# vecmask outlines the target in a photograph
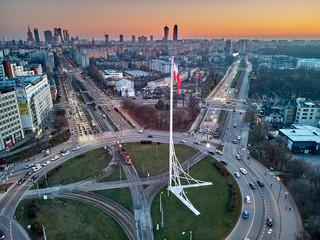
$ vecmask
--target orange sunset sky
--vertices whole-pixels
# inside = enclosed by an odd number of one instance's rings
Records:
[[[174,24],[178,24],[178,38],[217,38],[221,37],[240,38],[290,39],[294,38],[303,39],[320,39],[320,0],[270,0],[266,1],[258,0],[0,0],[0,35],[1,41],[5,36],[7,40],[16,39],[26,39],[27,26],[29,23],[31,30],[38,27],[41,41],[44,39],[43,31],[48,29],[53,31],[54,26],[68,29],[71,36],[77,35],[81,38],[88,38],[103,39],[103,34],[109,34],[111,39],[118,39],[120,34],[124,35],[125,40],[131,39],[131,35],[142,36],[148,36],[153,35],[155,40],[163,37],[163,26],[168,25],[170,39],[172,39],[172,32]]]

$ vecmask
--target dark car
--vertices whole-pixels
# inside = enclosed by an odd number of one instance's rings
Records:
[[[249,185],[251,189],[255,189],[256,188],[254,184],[250,182],[249,181]]]
[[[37,174],[33,175],[30,179],[30,181],[33,181],[38,178],[38,175]]]
[[[153,138],[153,136],[152,135],[148,135],[148,138]]]
[[[22,177],[24,178],[21,178],[18,182],[19,185],[23,184],[26,180],[26,178]]]
[[[261,187],[265,186],[264,185],[264,184],[261,180],[257,180],[257,184]]]
[[[208,153],[212,155],[215,155],[214,151],[210,150],[208,150]]]
[[[227,165],[229,164],[225,161],[221,160],[220,162],[225,165]]]
[[[273,226],[273,219],[269,217],[268,217],[266,222],[268,226],[271,226],[269,227]]]
[[[30,171],[26,173],[25,176],[26,177],[30,176],[32,173],[32,171]]]
[[[0,230],[0,239],[4,239],[5,237],[3,231]]]

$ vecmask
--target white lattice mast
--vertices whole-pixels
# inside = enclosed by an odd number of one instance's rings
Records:
[[[173,86],[174,72],[173,68],[174,64],[174,59],[172,56],[171,63],[171,70],[170,93],[170,133],[169,138],[170,136],[169,143],[169,180],[168,189],[179,199],[192,211],[197,215],[201,214],[192,204],[187,197],[184,191],[184,188],[188,188],[211,185],[213,184],[210,182],[206,182],[195,179],[185,172],[182,167],[175,154],[174,146],[173,141]],[[187,182],[186,186],[181,184],[181,179]]]

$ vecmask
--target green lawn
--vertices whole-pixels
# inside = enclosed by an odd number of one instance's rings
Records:
[[[47,239],[64,240],[86,240],[90,239],[99,240],[109,240],[128,239],[121,227],[112,217],[95,207],[86,204],[79,201],[55,198],[57,199],[37,200],[38,209],[36,218],[30,219],[28,214],[29,208],[29,203],[33,200],[29,199],[21,201],[16,211],[15,216],[18,221],[26,230],[31,238],[31,239],[38,240],[43,239],[43,237],[40,238],[33,235],[31,230],[27,230],[27,225],[32,224],[36,221],[38,221],[45,226]]]
[[[232,176],[225,178],[211,163],[213,157],[207,156],[199,163],[190,169],[190,175],[198,179],[212,182],[213,186],[208,186],[186,189],[188,198],[192,202],[194,206],[201,214],[197,216],[192,212],[179,200],[171,193],[168,197],[166,188],[162,189],[162,204],[164,211],[164,228],[161,228],[161,217],[159,209],[160,205],[160,198],[159,193],[154,200],[152,206],[152,217],[154,225],[154,233],[155,239],[189,239],[189,234],[191,230],[193,239],[220,239],[224,239],[232,229],[236,223],[240,213],[241,207],[241,198],[239,189],[237,188],[238,193],[236,212],[228,212],[228,206],[231,194],[229,182],[236,186],[236,183]],[[156,224],[159,224],[160,229],[156,231]],[[184,236],[181,232],[185,232]]]
[[[130,189],[128,188],[122,188],[120,189],[115,189],[101,190],[93,191],[94,193],[99,194],[106,197],[111,199],[117,202],[127,209],[131,212],[133,213],[133,206]]]
[[[72,183],[92,177],[96,176],[101,173],[102,169],[106,167],[111,160],[112,156],[109,155],[104,148],[98,148],[85,153],[71,159],[60,165],[47,173],[48,181],[48,186],[51,186],[61,184],[67,184]],[[41,178],[39,182],[41,183],[44,178]]]
[[[119,181],[120,179],[120,168],[119,166],[114,169],[113,169],[111,174],[106,177],[104,177],[98,180],[98,182],[102,182],[115,181]],[[121,180],[126,180],[126,176],[124,172],[121,167]]]
[[[147,177],[148,172],[150,176],[154,176],[168,171],[169,167],[169,144],[163,144],[165,143],[158,144],[154,143],[150,144],[132,143],[125,143],[123,145],[131,157],[134,165],[137,170],[139,177]],[[178,158],[181,163],[183,162],[198,152],[198,150],[188,146],[180,144],[175,145],[175,151]]]

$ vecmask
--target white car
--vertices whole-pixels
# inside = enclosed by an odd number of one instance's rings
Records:
[[[184,140],[180,140],[180,143],[186,143],[186,141]]]
[[[64,151],[62,154],[62,156],[65,156],[71,153],[67,150],[68,151]]]
[[[80,147],[78,146],[75,147],[71,150],[76,151],[80,149]]]
[[[201,129],[200,128],[198,132],[201,133],[204,131]]]
[[[235,177],[240,178],[240,176],[241,176],[239,172],[234,172]]]
[[[246,196],[245,198],[245,202],[248,203],[252,202],[251,201],[250,196]]]
[[[216,150],[216,153],[220,155],[224,154],[221,152],[223,151],[218,150]]]
[[[48,160],[49,161],[44,162],[42,165],[42,166],[46,166],[50,164],[52,162]]]
[[[247,173],[246,169],[242,168],[239,169],[242,174],[246,175]]]
[[[238,136],[237,139],[240,140],[241,140],[241,136]]]
[[[52,161],[58,160],[60,158],[59,155],[54,156],[51,160]]]

